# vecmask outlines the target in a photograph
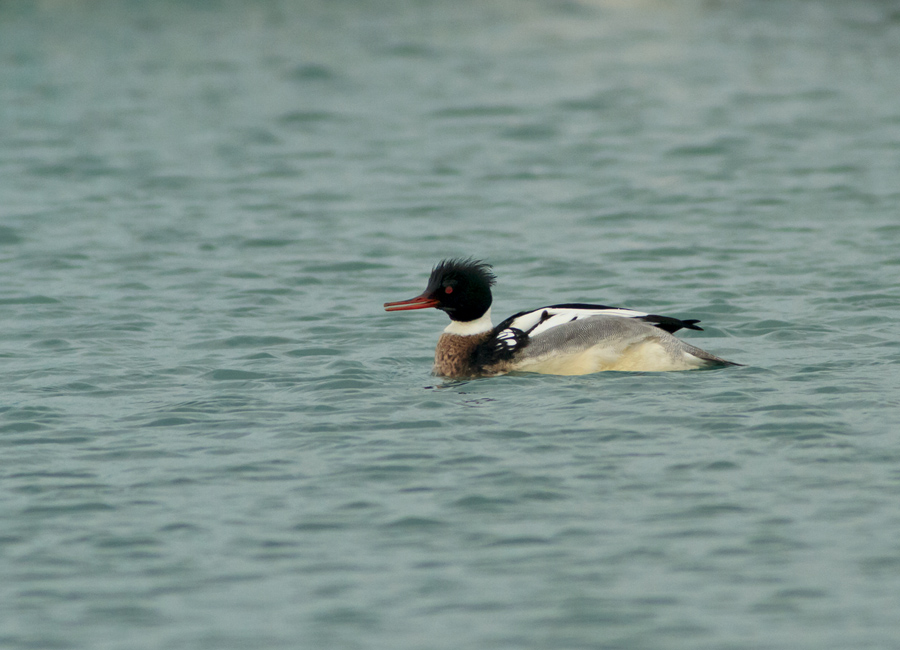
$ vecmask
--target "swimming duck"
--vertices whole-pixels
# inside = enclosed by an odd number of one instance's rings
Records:
[[[383,304],[386,311],[400,311],[433,308],[446,312],[451,320],[437,342],[433,374],[453,378],[466,378],[497,375],[515,371],[562,375],[577,375],[605,371],[668,371],[696,369],[713,366],[740,365],[718,357],[673,336],[680,329],[702,330],[695,320],[684,320],[622,308],[580,303],[563,303],[514,314],[494,328],[491,318],[492,288],[496,281],[491,265],[475,259],[445,259],[433,268],[425,291],[415,298]]]

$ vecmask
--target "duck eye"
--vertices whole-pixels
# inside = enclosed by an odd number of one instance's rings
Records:
[[[448,294],[452,294],[453,292],[453,287],[451,286],[447,286],[445,289],[445,293]]]

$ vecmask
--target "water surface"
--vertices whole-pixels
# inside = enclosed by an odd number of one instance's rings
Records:
[[[900,124],[900,14],[886,2],[645,2],[253,2],[249,3],[15,2],[0,4],[0,363],[0,645],[11,648],[417,648],[801,649],[894,648],[900,633],[900,448],[897,441]],[[497,271],[496,317],[557,302],[598,302],[701,320],[705,330],[683,338],[747,367],[688,373],[604,373],[584,377],[516,376],[448,383],[429,376],[434,341],[447,318],[439,312],[383,313],[380,304],[417,295],[437,260],[461,254],[488,259]]]

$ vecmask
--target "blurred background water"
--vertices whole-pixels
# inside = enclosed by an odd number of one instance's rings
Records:
[[[900,7],[891,1],[474,1],[132,2],[0,1],[0,487],[0,646],[7,648],[417,648],[815,648],[895,648],[900,634],[900,350],[897,333],[900,257]],[[704,321],[683,338],[748,367],[689,373],[604,373],[583,377],[513,376],[446,383],[429,375],[434,343],[447,318],[439,312],[383,314],[381,303],[419,294],[435,261],[469,254],[495,263],[495,317],[556,302],[600,302]]]

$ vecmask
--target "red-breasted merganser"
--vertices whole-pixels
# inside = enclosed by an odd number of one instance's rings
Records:
[[[434,307],[447,313],[452,320],[438,340],[433,371],[436,375],[457,378],[488,376],[520,371],[562,375],[578,375],[610,370],[623,371],[667,371],[695,369],[717,365],[740,365],[718,357],[674,337],[673,333],[683,328],[701,330],[697,320],[683,320],[621,308],[579,303],[558,304],[515,314],[494,328],[491,319],[492,287],[497,280],[488,263],[471,259],[447,259],[434,266],[424,293],[412,299],[384,304],[385,311],[401,311]]]

